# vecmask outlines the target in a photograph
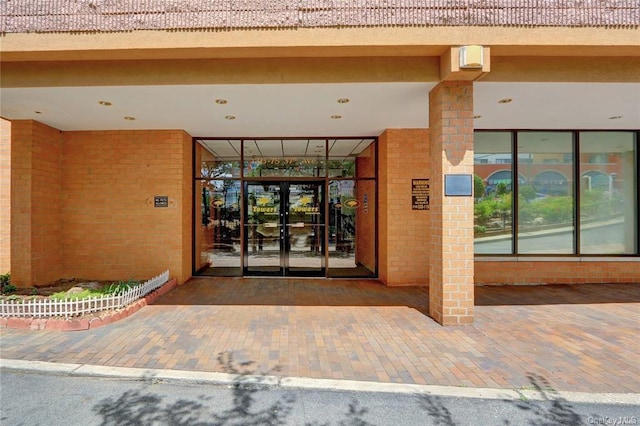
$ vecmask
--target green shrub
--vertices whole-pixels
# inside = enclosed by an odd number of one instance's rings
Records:
[[[568,196],[560,196],[556,197],[551,197],[541,200],[536,203],[537,210],[546,223],[552,224],[567,223],[571,223],[573,220],[573,198]]]
[[[536,197],[536,191],[532,186],[526,185],[524,185],[519,188],[518,194],[520,198],[525,200],[526,201],[531,201],[535,199]]]
[[[10,277],[10,273],[8,273],[0,275],[0,293],[3,294],[9,294],[14,292],[17,290],[16,286],[12,285],[11,282]]]
[[[476,218],[476,225],[486,225],[489,220],[494,214],[496,210],[496,201],[493,199],[486,199],[481,201],[474,205],[474,214]]]
[[[485,196],[485,191],[486,189],[482,179],[477,175],[474,175],[474,196],[476,199],[480,199]]]
[[[50,298],[55,300],[74,299],[85,299],[100,296],[102,293],[98,291],[86,289],[81,292],[68,296],[66,291],[57,292],[49,296]]]
[[[478,225],[474,226],[474,233],[479,234],[486,233],[486,226],[485,226]]]
[[[102,290],[102,294],[116,295],[120,295],[124,293],[134,287],[140,285],[140,281],[130,279],[126,281],[119,281],[118,283],[112,284],[106,288]]]

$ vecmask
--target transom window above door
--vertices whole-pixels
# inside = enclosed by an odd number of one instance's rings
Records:
[[[197,141],[207,150],[201,161],[200,177],[219,178],[246,177],[256,178],[271,177],[331,177],[336,178],[365,177],[374,177],[375,147],[374,138],[338,139],[202,139]],[[357,173],[356,168],[361,168]]]

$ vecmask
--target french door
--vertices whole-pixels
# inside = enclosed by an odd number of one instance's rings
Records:
[[[244,213],[244,257],[243,275],[282,276],[325,276],[325,223],[324,200],[324,181],[287,182],[250,182],[245,182]]]

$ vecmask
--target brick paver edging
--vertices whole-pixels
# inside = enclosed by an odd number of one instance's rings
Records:
[[[177,282],[176,278],[172,278],[159,288],[133,303],[121,309],[99,317],[89,318],[68,319],[60,318],[20,318],[16,317],[6,318],[0,318],[0,329],[5,328],[41,330],[75,331],[92,329],[116,322],[133,314],[145,306],[151,304],[159,297],[165,294],[177,286]]]

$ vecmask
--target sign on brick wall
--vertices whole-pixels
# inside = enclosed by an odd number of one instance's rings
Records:
[[[429,210],[430,194],[430,178],[425,178],[421,179],[412,179],[412,210]]]
[[[169,207],[169,197],[167,196],[155,196],[154,199],[154,207],[156,208],[165,207]]]
[[[473,178],[471,174],[446,174],[445,177],[445,186],[444,190],[445,196],[472,196],[473,188]]]

